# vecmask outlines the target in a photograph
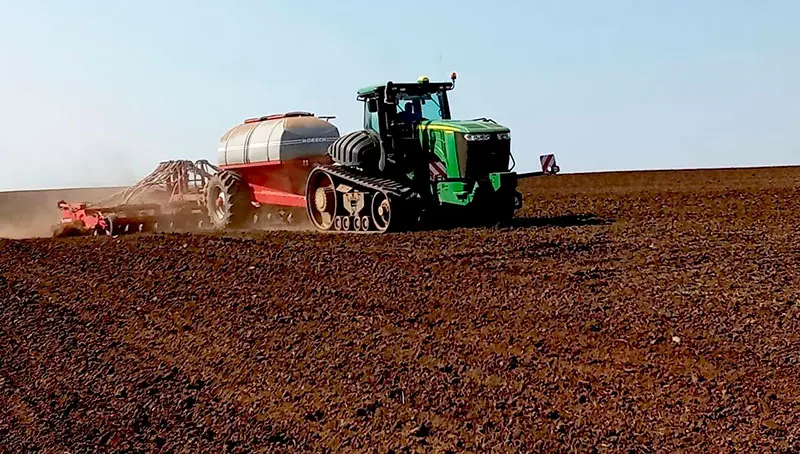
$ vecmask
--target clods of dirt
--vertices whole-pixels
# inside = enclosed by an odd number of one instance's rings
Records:
[[[532,452],[582,451],[648,452],[703,451],[794,452],[800,450],[800,206],[800,168],[564,175],[523,180],[524,208],[512,228],[447,230],[385,235],[327,235],[304,232],[270,232],[225,235],[151,234],[116,237],[0,241],[0,452],[242,452],[282,450],[320,452]]]

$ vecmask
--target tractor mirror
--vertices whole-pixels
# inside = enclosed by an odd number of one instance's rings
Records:
[[[389,81],[386,84],[384,91],[384,102],[387,104],[394,104],[392,90],[393,92],[393,82]]]
[[[374,113],[378,111],[378,104],[377,99],[373,98],[367,100],[368,111],[371,113]]]

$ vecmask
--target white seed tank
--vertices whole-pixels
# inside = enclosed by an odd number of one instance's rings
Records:
[[[237,165],[254,163],[273,162],[324,156],[329,145],[340,136],[338,128],[324,119],[307,112],[289,112],[289,113],[249,119],[227,131],[221,138],[218,150],[220,165]]]

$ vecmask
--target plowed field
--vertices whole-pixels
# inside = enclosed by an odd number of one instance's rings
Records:
[[[0,240],[0,452],[152,452],[251,452],[281,450],[319,452],[707,452],[800,452],[800,168],[569,175],[523,180],[526,205],[513,228],[448,230],[386,235],[325,235],[308,232],[233,233],[229,235],[149,234],[115,238]]]

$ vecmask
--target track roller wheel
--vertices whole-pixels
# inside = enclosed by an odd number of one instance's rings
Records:
[[[384,232],[389,229],[392,221],[392,205],[388,197],[382,193],[376,193],[372,201],[371,212],[374,226],[379,232]]]
[[[337,208],[337,201],[334,183],[330,175],[322,171],[312,171],[308,179],[306,187],[306,203],[308,216],[312,224],[319,230],[341,230],[341,219],[336,216]]]
[[[205,192],[208,216],[213,227],[219,231],[231,227],[235,228],[245,225],[248,219],[252,219],[251,214],[251,199],[248,186],[239,175],[233,172],[224,170],[214,175],[209,181]]]

